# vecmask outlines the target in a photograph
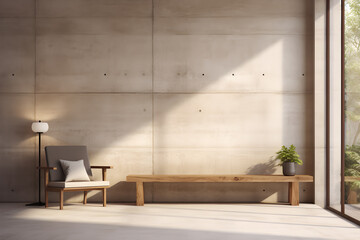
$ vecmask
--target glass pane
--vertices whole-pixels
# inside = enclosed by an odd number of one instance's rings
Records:
[[[360,138],[360,0],[346,0],[345,3],[345,102],[345,118],[346,116],[345,125],[345,167],[344,171],[345,179],[345,214],[360,220]]]
[[[329,150],[330,152],[329,157],[330,162],[329,167],[330,183],[329,187],[330,207],[339,211],[341,211],[341,161],[342,157],[341,155],[342,151],[341,136],[341,114],[342,110],[341,97],[341,48],[341,30],[340,26],[341,20],[341,0],[331,0],[329,12],[330,16],[329,31],[330,29],[330,53],[330,77],[329,81],[330,99],[329,124],[330,144]]]

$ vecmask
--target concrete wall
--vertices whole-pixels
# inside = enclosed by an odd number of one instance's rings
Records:
[[[6,1],[1,0],[0,3],[0,130],[0,174],[1,178],[0,191],[0,201],[29,201],[35,199],[36,189],[36,175],[35,168],[37,164],[35,160],[36,142],[30,127],[32,122],[35,118],[35,50],[35,1],[22,0]]]
[[[12,1],[0,1],[1,33],[8,38],[7,47],[0,44],[0,68],[1,126],[6,132],[0,136],[2,145],[0,151],[2,176],[14,180],[1,186],[0,201],[31,201],[36,199],[36,173],[31,170],[36,164],[36,139],[30,131],[31,122],[40,119],[49,123],[51,129],[44,136],[44,145],[63,145],[81,144],[88,145],[91,164],[109,164],[116,167],[108,173],[112,186],[108,195],[110,202],[135,201],[135,185],[123,182],[127,174],[274,174],[282,172],[271,159],[282,144],[295,144],[304,162],[298,169],[298,174],[314,174],[314,2],[310,0],[184,0],[180,1],[172,0],[60,0]],[[250,202],[287,200],[287,187],[283,184],[146,184],[145,201]],[[312,184],[301,184],[301,201],[312,202],[314,197]],[[80,201],[81,193],[70,193],[66,195],[67,201]],[[89,201],[99,201],[101,195],[93,191]],[[57,195],[51,195],[52,200],[57,201]]]

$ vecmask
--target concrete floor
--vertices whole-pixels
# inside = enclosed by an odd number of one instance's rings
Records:
[[[359,219],[360,221],[360,204],[345,204],[345,213],[350,216],[356,219]]]
[[[26,207],[22,204],[0,204],[0,240],[7,240],[30,240],[34,239],[38,240],[47,239],[55,240],[84,239],[121,239],[125,240],[132,239],[165,239],[169,240],[184,239],[194,239],[198,240],[205,239],[228,240],[275,239],[279,240],[288,239],[360,239],[360,231],[359,227],[313,204],[302,204],[298,207],[293,207],[286,205],[260,204],[147,204],[143,207],[138,207],[131,205],[109,204],[106,208],[100,207],[100,204],[91,204],[84,206],[78,204],[66,205],[64,210],[60,211],[55,206],[48,209],[32,207]]]

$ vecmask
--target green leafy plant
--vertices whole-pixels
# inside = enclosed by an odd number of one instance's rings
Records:
[[[280,150],[277,152],[275,153],[277,154],[276,159],[280,160],[280,164],[278,165],[282,166],[284,162],[294,162],[299,165],[302,165],[303,163],[301,159],[298,158],[300,157],[299,154],[295,151],[296,149],[297,148],[293,145],[289,146],[291,147],[282,146]]]
[[[349,176],[352,177],[356,177],[352,181],[345,181],[345,196],[347,196],[345,200],[347,205],[348,204],[354,204],[358,203],[360,186],[360,181],[355,179],[360,177],[360,146],[358,145],[350,145],[352,146],[347,145],[345,149],[345,166],[344,170],[345,180],[347,179],[345,178]]]
[[[344,174],[345,176],[349,176],[360,177],[360,146],[358,145],[353,145],[351,146],[347,145],[345,151],[345,165]],[[360,187],[360,181],[355,181],[347,183],[351,189],[359,189]]]

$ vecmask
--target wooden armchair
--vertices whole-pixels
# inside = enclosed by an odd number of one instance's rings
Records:
[[[64,196],[63,198],[64,192],[71,191],[83,191],[84,195],[83,204],[87,204],[87,192],[91,190],[102,190],[103,196],[103,206],[106,207],[106,190],[110,185],[106,178],[107,169],[111,169],[113,166],[90,166],[88,158],[86,146],[47,146],[45,148],[47,167],[40,167],[44,171],[45,195],[45,207],[48,207],[48,192],[59,192],[60,198],[60,210],[64,209],[63,208]],[[102,181],[86,181],[66,182],[65,177],[60,164],[60,159],[73,161],[82,160],[84,161],[85,169],[91,180],[92,174],[91,169],[102,169]]]

